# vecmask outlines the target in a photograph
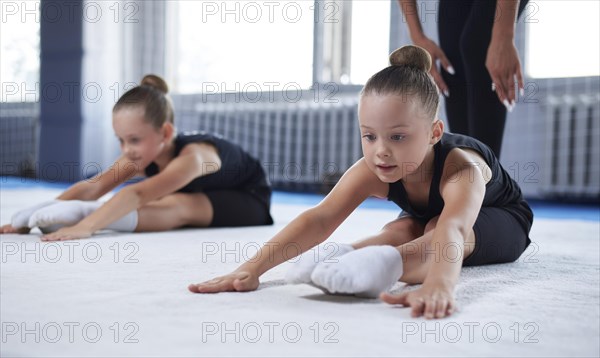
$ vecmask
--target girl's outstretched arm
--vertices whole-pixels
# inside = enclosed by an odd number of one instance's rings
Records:
[[[213,293],[227,291],[247,291],[256,289],[259,284],[259,277],[268,270],[300,254],[325,241],[346,218],[369,196],[386,197],[388,192],[388,184],[381,182],[369,169],[362,158],[347,171],[329,194],[316,206],[302,213],[278,233],[259,250],[256,255],[231,273],[199,284],[192,284],[188,287],[190,291],[197,293]]]
[[[14,214],[11,220],[11,223],[0,227],[0,233],[19,233],[26,234],[31,230],[28,226],[29,219],[35,211],[57,203],[61,200],[97,200],[105,194],[119,185],[137,174],[140,170],[131,162],[126,157],[122,156],[106,171],[99,174],[91,178],[79,181],[71,186],[57,197],[56,199],[37,204],[22,210]]]
[[[453,149],[447,158],[440,188],[441,195],[444,200],[444,207],[440,215],[434,230],[431,243],[431,249],[435,254],[423,284],[419,289],[397,295],[382,294],[381,298],[386,302],[392,304],[399,304],[412,307],[412,315],[415,317],[423,315],[427,318],[441,318],[452,313],[454,309],[454,288],[458,280],[463,260],[473,249],[472,245],[464,246],[469,239],[474,240],[472,229],[482,205],[485,194],[485,184],[491,177],[491,172],[483,159],[479,156],[460,149]]]
[[[121,156],[109,169],[91,178],[82,180],[69,187],[67,190],[57,197],[58,200],[82,200],[86,201],[98,199],[121,184],[142,172],[142,170],[124,156]]]
[[[43,236],[42,240],[48,241],[78,239],[91,236],[96,231],[102,229],[116,220],[151,201],[172,193],[183,187],[196,178],[205,175],[211,174],[219,170],[221,162],[215,147],[209,144],[200,143],[187,145],[176,158],[171,161],[159,174],[135,184],[129,185],[118,192],[107,202],[98,209],[75,225],[63,228],[53,233]]]

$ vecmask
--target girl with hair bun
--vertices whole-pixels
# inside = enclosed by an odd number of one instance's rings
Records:
[[[286,249],[291,245],[303,252],[325,241],[362,201],[371,196],[387,198],[403,209],[398,218],[385,225],[379,233],[351,245],[329,243],[318,247],[315,254],[302,255],[285,276],[288,283],[307,283],[323,289],[326,293],[378,297],[389,303],[410,306],[414,317],[442,318],[455,311],[454,290],[462,266],[514,262],[530,244],[529,236],[533,215],[517,184],[502,167],[490,148],[477,140],[463,135],[444,133],[444,124],[437,118],[439,94],[436,84],[428,72],[432,64],[430,55],[418,46],[404,46],[390,55],[391,65],[372,76],[365,85],[360,95],[359,116],[363,155],[343,176],[334,188],[321,203],[297,217],[252,258],[230,274],[202,283],[188,286],[192,292],[247,291],[257,289],[262,273],[290,258]],[[398,280],[410,284],[423,284],[420,288],[394,296],[386,293]]]
[[[27,233],[32,227],[39,227],[45,234],[41,239],[47,241],[77,239],[88,237],[98,230],[109,229],[124,232],[164,231],[184,227],[207,227],[269,225],[273,223],[270,213],[271,188],[261,164],[238,146],[216,135],[205,133],[175,134],[173,107],[168,94],[168,86],[163,79],[155,75],[146,75],[140,85],[128,91],[118,100],[113,109],[113,128],[120,143],[122,154],[110,169],[93,178],[80,181],[69,188],[54,200],[48,201],[18,212],[12,218],[11,223],[0,228],[0,233]],[[144,176],[148,179],[124,187],[105,203],[96,200],[134,176]]]

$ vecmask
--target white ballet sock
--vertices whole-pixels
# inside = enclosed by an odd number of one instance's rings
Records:
[[[33,213],[29,220],[29,227],[39,227],[45,233],[55,231],[64,226],[71,226],[77,223],[89,215],[105,203],[98,201],[89,201],[69,200],[67,201],[62,201],[53,205],[42,208]],[[134,210],[106,226],[105,229],[126,232],[133,232],[137,226],[138,218],[137,210]]]
[[[12,216],[11,221],[11,226],[14,228],[21,228],[28,227],[28,223],[30,218],[33,213],[40,209],[60,202],[60,200],[49,200],[36,205],[17,212]]]
[[[337,263],[319,263],[315,268],[311,276],[312,283],[328,293],[354,294],[355,296],[376,298],[381,292],[389,290],[401,276],[403,271],[402,257],[396,248],[392,246],[369,246],[340,256]]]
[[[338,261],[335,258],[354,250],[352,246],[348,244],[342,244],[333,242],[329,242],[318,246],[302,254],[298,259],[288,270],[285,277],[285,281],[290,284],[309,283],[311,282],[311,275],[315,267],[321,262],[328,262],[333,263]]]

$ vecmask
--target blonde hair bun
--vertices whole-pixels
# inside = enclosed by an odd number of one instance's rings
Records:
[[[169,90],[168,86],[165,80],[164,80],[160,77],[156,75],[151,74],[147,74],[149,75],[144,76],[142,80],[140,85],[143,86],[147,86],[152,87],[164,93],[165,94],[167,94]]]
[[[399,48],[392,52],[389,57],[390,64],[393,66],[405,66],[415,68],[428,73],[431,68],[432,64],[432,60],[430,54],[426,50],[421,47],[413,45],[407,45]]]

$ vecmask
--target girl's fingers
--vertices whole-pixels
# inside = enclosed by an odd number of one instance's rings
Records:
[[[242,292],[250,291],[255,289],[256,288],[248,277],[244,277],[246,278],[239,279],[235,279],[233,282],[233,287],[235,291]]]
[[[405,306],[409,305],[406,299],[407,295],[407,293],[403,293],[396,295],[392,295],[388,293],[385,292],[380,295],[381,300],[389,304],[400,304],[404,306]]]
[[[450,300],[447,307],[446,312],[447,315],[450,315],[454,313],[456,309],[453,300]]]
[[[30,229],[28,227],[16,228],[11,225],[12,224],[8,224],[1,227],[0,228],[0,234],[14,234],[12,233],[21,234],[25,234],[29,233]]]
[[[250,291],[256,289],[258,285],[258,282],[252,280],[253,276],[246,272],[239,272],[241,273],[231,274],[226,276],[218,277],[202,283],[189,285],[188,288],[191,292],[198,293],[211,293],[237,291],[240,292]]]
[[[188,287],[189,291],[190,291],[194,293],[201,293],[205,292],[206,286],[206,284],[198,283],[200,284],[190,284]]]
[[[437,300],[434,298],[430,298],[426,300],[425,299],[425,304],[424,315],[426,319],[431,319],[435,317],[436,308],[437,304]]]
[[[188,287],[188,289],[192,292],[197,293],[201,293],[209,287],[211,281],[209,281],[202,283],[190,284]]]
[[[412,300],[411,305],[412,309],[411,312],[411,316],[415,318],[421,316],[424,312],[425,306],[425,302],[423,297],[419,297]]]
[[[237,278],[233,282],[233,287],[236,291],[241,292],[251,291],[256,289],[258,287],[259,283],[254,276],[247,272],[239,272]]]
[[[8,225],[5,226],[1,227],[0,228],[0,233],[14,233],[18,231]]]
[[[42,236],[41,240],[44,241],[61,241],[70,239],[67,236],[52,234],[48,235],[46,235]]]
[[[232,289],[228,289],[228,282],[224,280],[212,280],[204,283],[197,284],[193,284],[188,287],[189,290],[195,293],[214,293],[226,291],[230,291]]]
[[[435,318],[442,318],[446,316],[446,313],[448,305],[448,301],[444,298],[441,299],[437,301],[437,305],[435,309]]]
[[[418,296],[411,292],[406,292],[398,295],[393,295],[386,293],[382,293],[380,296],[381,300],[390,304],[400,304],[411,307],[411,316],[417,318],[415,317],[423,316],[427,319],[442,318],[451,315],[455,310],[455,308],[453,300],[443,296],[431,297]]]

